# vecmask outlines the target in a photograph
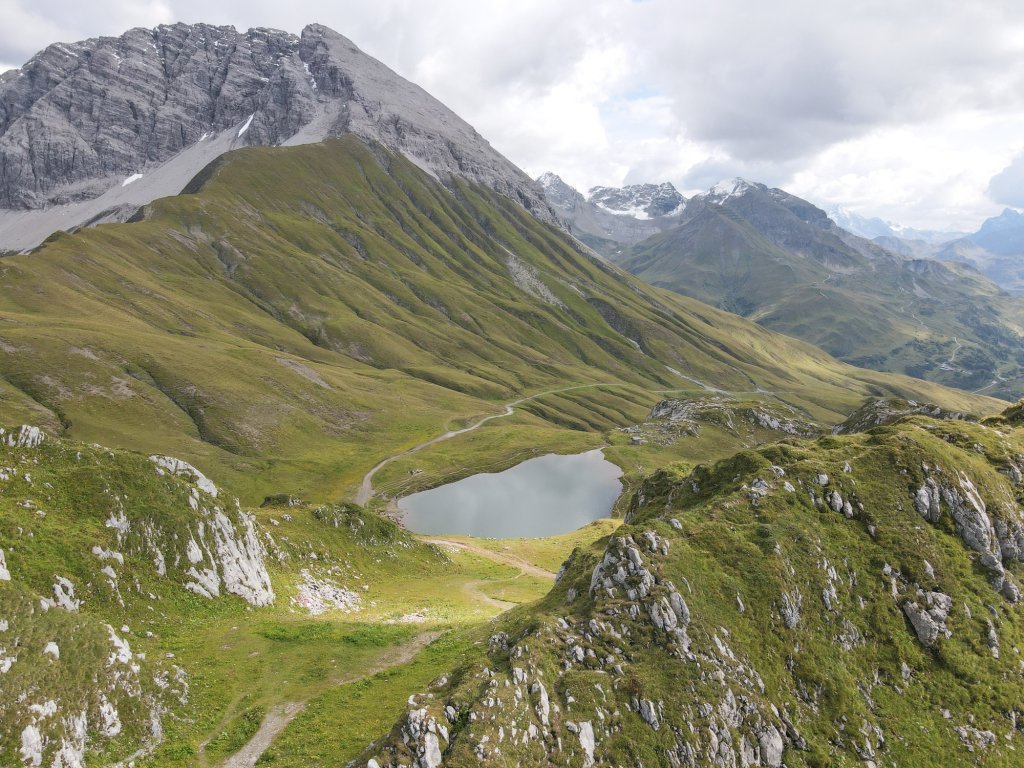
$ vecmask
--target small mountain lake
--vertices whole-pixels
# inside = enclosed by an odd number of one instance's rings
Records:
[[[500,473],[477,474],[458,481],[400,499],[398,503],[407,529],[422,534],[457,534],[494,538],[544,537],[573,531],[594,520],[608,516],[622,491],[620,468],[605,459],[601,450],[593,450],[582,454],[570,455],[549,454],[528,460]]]

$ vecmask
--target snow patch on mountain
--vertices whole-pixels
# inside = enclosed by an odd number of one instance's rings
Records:
[[[741,196],[754,187],[748,180],[737,177],[730,180],[724,180],[719,182],[709,189],[706,197],[711,202],[720,204],[732,198]]]
[[[666,182],[659,184],[643,184],[629,185],[621,188],[594,186],[588,193],[587,200],[605,212],[619,216],[627,216],[640,220],[648,220],[660,217],[678,215],[685,206],[685,199],[670,182]]]

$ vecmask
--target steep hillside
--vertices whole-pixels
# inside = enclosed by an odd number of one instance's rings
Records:
[[[969,390],[1012,399],[1024,394],[1024,341],[1021,304],[970,267],[926,259],[907,259],[838,228],[819,208],[780,190],[738,180],[689,201],[675,228],[649,238],[615,258],[620,265],[649,282],[694,297],[750,318],[765,326],[811,342],[849,363],[882,370],[901,372]]]
[[[267,540],[259,534],[253,519],[192,466],[164,456],[142,457],[49,440],[35,427],[0,431],[0,635],[0,760],[3,764],[82,766],[86,753],[99,753],[109,760],[152,750],[163,740],[168,712],[178,712],[189,703],[189,673],[171,656],[153,654],[153,628],[188,616],[192,622],[211,610],[202,603],[235,599],[253,606],[269,606],[276,600],[266,565]]]
[[[822,421],[838,421],[866,395],[886,393],[933,401],[955,409],[988,412],[992,403],[913,381],[849,368],[810,347],[703,305],[652,289],[580,251],[567,237],[486,188],[457,183],[454,194],[400,156],[350,137],[317,146],[241,150],[208,171],[194,193],[157,202],[137,223],[105,226],[55,238],[31,255],[4,258],[0,307],[0,362],[6,418],[32,422],[79,439],[184,457],[253,502],[275,491],[328,499],[353,491],[363,473],[383,458],[472,417],[500,412],[500,404],[534,393],[588,383],[628,384],[650,392],[649,405],[662,397],[652,391],[707,386],[736,391],[766,390]]]
[[[541,603],[514,611],[494,625],[489,641],[411,700],[393,729],[368,748],[356,765],[637,765],[708,766],[1019,765],[1024,726],[1022,705],[1024,621],[1020,600],[1024,561],[1021,471],[1024,437],[1015,414],[986,425],[916,416],[863,433],[811,441],[792,439],[685,473],[657,471],[635,495],[625,525],[593,547],[577,549],[564,567],[555,588]]]
[[[268,716],[282,727],[309,702],[315,708],[324,697],[370,693],[385,711],[363,706],[342,728],[355,756],[413,690],[453,663],[478,626],[511,605],[541,597],[551,583],[468,552],[444,550],[422,543],[390,522],[350,505],[308,504],[287,495],[248,511],[194,468],[179,461],[66,441],[27,426],[0,430],[0,764],[76,768],[84,765],[217,766],[240,749]],[[606,520],[594,530],[537,542],[561,561],[574,542],[589,541],[615,525]]]
[[[334,31],[317,24],[307,26],[299,36],[271,29],[252,29],[241,34],[232,27],[180,24],[130,30],[121,36],[48,46],[21,68],[0,75],[0,252],[34,247],[54,231],[131,217],[139,206],[159,197],[177,194],[206,164],[231,149],[249,145],[303,144],[351,133],[397,150],[438,178],[463,177],[488,187],[524,205],[540,218],[554,220],[539,190],[523,172],[494,150],[472,127],[423,90],[405,80]]]

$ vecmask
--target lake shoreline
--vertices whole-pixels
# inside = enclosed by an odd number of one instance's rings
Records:
[[[610,515],[625,489],[622,468],[606,459],[603,446],[575,454],[550,453],[530,458],[500,472],[475,474],[403,497],[389,499],[383,514],[405,529],[420,535],[457,535],[484,538],[541,538],[571,532],[595,520]]]

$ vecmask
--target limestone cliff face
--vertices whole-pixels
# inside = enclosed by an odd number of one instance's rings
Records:
[[[398,150],[440,179],[459,175],[509,196],[545,220],[554,220],[540,191],[526,175],[496,151],[473,128],[422,89],[405,80],[339,34],[321,25],[308,25],[299,36],[267,28],[239,32],[231,27],[177,24],[152,29],[132,29],[121,36],[48,46],[21,68],[0,76],[0,208],[19,210],[80,203],[120,189],[146,191],[150,176],[163,165],[173,164],[174,184],[163,186],[153,194],[175,194],[216,155],[238,146],[309,143],[351,132]]]

